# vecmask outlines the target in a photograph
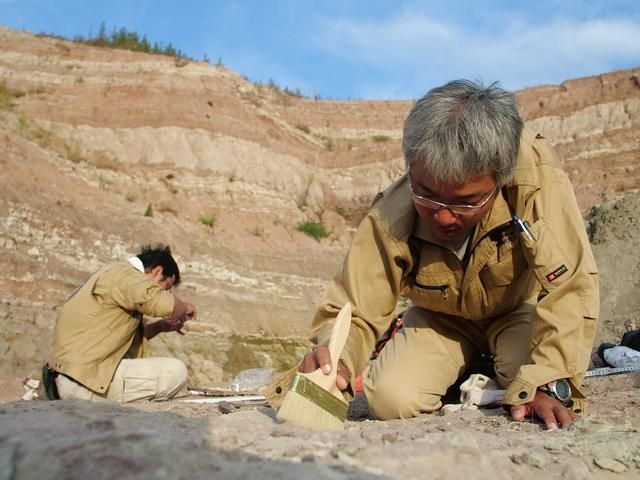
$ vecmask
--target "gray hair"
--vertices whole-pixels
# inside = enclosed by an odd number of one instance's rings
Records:
[[[415,162],[419,172],[439,184],[452,185],[461,185],[479,176],[494,175],[500,187],[507,183],[514,174],[523,122],[518,113],[515,94],[503,90],[496,81],[487,87],[468,80],[456,80],[430,91],[416,102],[405,120],[402,146],[407,169]]]

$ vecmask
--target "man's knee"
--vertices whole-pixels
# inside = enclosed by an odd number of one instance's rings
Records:
[[[402,384],[389,377],[377,375],[374,382],[371,375],[367,375],[363,380],[363,388],[369,407],[370,412],[376,419],[385,420],[399,418],[409,418],[417,416],[423,413],[437,411],[441,406],[441,396],[437,394],[422,392],[414,385],[407,383]]]
[[[156,398],[170,398],[174,396],[187,385],[188,374],[186,366],[183,362],[177,359],[167,358],[163,360],[162,368],[157,380],[157,394]]]

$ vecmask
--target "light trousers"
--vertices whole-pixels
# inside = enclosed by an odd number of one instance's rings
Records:
[[[485,352],[494,356],[496,376],[496,382],[500,388],[507,388],[518,372],[521,365],[530,363],[530,318],[536,299],[531,299],[516,310],[490,320],[474,321],[430,311],[419,307],[410,307],[403,316],[403,326],[385,346],[378,356],[363,374],[362,383],[371,413],[378,419],[407,418],[438,410],[442,405],[441,398],[463,373],[470,364]]]
[[[138,400],[166,400],[176,396],[187,384],[187,369],[182,361],[172,358],[141,358],[139,359],[123,359],[116,370],[112,381],[107,391],[103,394],[96,393],[73,380],[61,374],[56,377],[56,383],[60,399],[80,399],[98,402],[114,401],[119,402],[130,402]]]

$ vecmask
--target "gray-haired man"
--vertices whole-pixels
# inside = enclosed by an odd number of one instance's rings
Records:
[[[318,309],[313,324],[318,348],[304,356],[300,370],[329,369],[326,345],[333,318],[346,302],[354,304],[352,328],[338,368],[337,387],[347,390],[355,372],[364,370],[373,347],[391,322],[399,296],[410,298],[412,305],[403,316],[404,325],[365,371],[362,384],[372,412],[379,419],[404,418],[440,409],[442,397],[472,361],[487,353],[494,357],[497,386],[506,389],[505,400],[515,421],[535,414],[550,428],[569,425],[586,406],[579,388],[589,361],[599,307],[597,270],[571,184],[544,138],[524,128],[513,95],[493,84],[488,87],[461,79],[432,90],[415,103],[406,120],[402,137],[407,173],[379,195],[357,231],[342,268],[328,287],[324,304]]]

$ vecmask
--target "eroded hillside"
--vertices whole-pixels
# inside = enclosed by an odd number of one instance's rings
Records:
[[[188,362],[194,383],[220,383],[244,367],[264,366],[280,370],[301,353],[313,310],[346,250],[354,228],[376,192],[402,172],[400,144],[402,121],[412,102],[388,101],[329,101],[300,98],[267,86],[257,86],[223,67],[160,56],[91,47],[50,38],[41,38],[0,27],[0,158],[3,173],[0,182],[0,289],[0,350],[3,360],[0,381],[14,382],[40,363],[47,353],[56,310],[70,292],[102,263],[135,253],[139,244],[160,241],[172,244],[185,275],[179,293],[199,305],[202,316],[185,337],[170,336],[154,341],[156,353],[168,352]],[[640,72],[638,68],[518,92],[521,110],[527,121],[557,145],[584,211],[607,197],[638,187],[640,180]],[[330,234],[318,241],[297,230],[304,221],[322,222]]]

